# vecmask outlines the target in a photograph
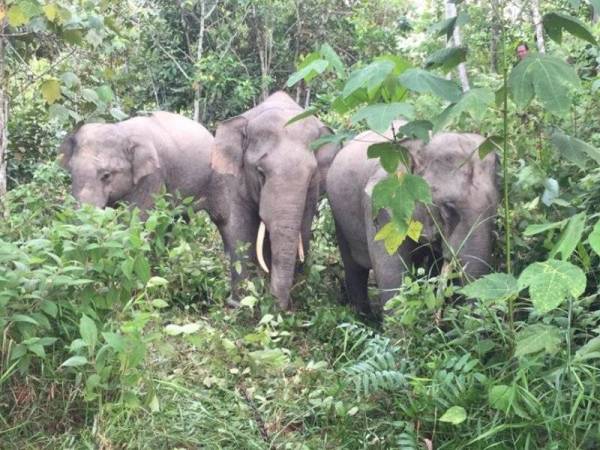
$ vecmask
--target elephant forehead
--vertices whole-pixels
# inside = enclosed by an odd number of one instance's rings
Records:
[[[297,111],[276,109],[272,109],[264,112],[249,122],[248,127],[248,134],[255,138],[259,137],[274,140],[286,139],[296,141],[304,144],[308,144],[319,137],[319,126],[315,119],[310,117],[301,120],[288,125],[285,124],[302,111]]]
[[[130,165],[126,158],[121,154],[110,149],[104,148],[100,148],[97,146],[86,146],[88,145],[79,147],[79,150],[73,158],[72,165],[74,168],[89,167],[93,167],[97,169],[104,169],[117,171],[127,169]]]

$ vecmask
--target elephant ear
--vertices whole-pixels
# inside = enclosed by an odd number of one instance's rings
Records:
[[[154,173],[160,168],[160,164],[157,151],[154,145],[150,142],[144,142],[142,143],[133,143],[130,148],[132,154],[131,158],[132,162],[133,182],[135,186],[145,177]]]
[[[220,123],[217,128],[215,137],[211,159],[211,168],[218,173],[236,175],[240,173],[243,162],[243,157],[246,138],[246,128],[249,120],[242,116],[238,116]]]
[[[319,189],[319,193],[322,197],[326,192],[326,180],[329,169],[335,157],[341,146],[339,143],[330,142],[330,143],[325,144],[316,150],[315,154],[318,166],[320,176]],[[330,127],[324,126],[320,126],[319,131],[319,138],[334,134],[334,132]]]
[[[63,141],[59,148],[60,156],[61,154],[60,160],[60,164],[63,168],[67,169],[70,161],[72,157],[77,144],[76,138],[74,134],[69,134]]]

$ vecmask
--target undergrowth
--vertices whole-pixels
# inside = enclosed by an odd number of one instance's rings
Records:
[[[524,297],[516,301],[516,342],[506,322],[506,303],[458,300],[456,288],[439,278],[426,279],[419,271],[405,281],[381,326],[364,325],[346,306],[341,306],[341,269],[332,234],[333,226],[325,203],[315,224],[313,252],[292,290],[298,310],[292,314],[279,313],[260,276],[249,280],[241,309],[226,308],[227,270],[215,228],[203,213],[192,215],[189,224],[180,218],[186,206],[173,209],[166,199],[159,199],[155,210],[144,224],[129,210],[72,209],[61,174],[53,165],[39,170],[33,183],[11,190],[4,203],[6,219],[0,225],[0,319],[3,332],[0,366],[0,440],[2,448],[178,448],[311,449],[315,448],[484,449],[595,449],[600,445],[600,418],[597,389],[600,385],[600,315],[593,292],[541,316]]]

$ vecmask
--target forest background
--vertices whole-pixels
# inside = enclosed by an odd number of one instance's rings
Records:
[[[600,327],[597,274],[599,260],[600,66],[599,1],[413,1],[296,0],[76,1],[0,0],[0,388],[0,448],[471,448],[592,449],[600,445],[599,387]],[[419,270],[406,280],[383,325],[364,324],[346,307],[340,306],[342,273],[326,201],[321,204],[310,261],[292,292],[301,308],[292,315],[278,313],[260,276],[248,283],[241,309],[223,308],[228,291],[226,266],[215,229],[202,213],[185,224],[163,198],[145,224],[130,210],[75,209],[69,194],[69,179],[55,161],[62,138],[79,122],[120,120],[159,109],[177,112],[200,121],[213,132],[217,122],[245,111],[282,87],[344,137],[364,129],[365,122],[335,103],[353,75],[362,73],[369,104],[387,103],[382,79],[364,75],[381,70],[377,57],[396,56],[394,75],[412,65],[426,81],[408,86],[416,117],[434,127],[481,133],[502,159],[503,203],[498,222],[496,273],[463,290],[441,277],[428,278]],[[515,50],[521,40],[529,45],[532,63],[518,65]],[[446,73],[461,87],[461,98],[448,100]],[[366,126],[382,125],[371,117]]]

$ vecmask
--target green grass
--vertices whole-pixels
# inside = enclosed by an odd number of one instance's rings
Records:
[[[257,275],[245,285],[245,306],[235,310],[223,306],[228,292],[227,267],[214,226],[201,214],[187,224],[176,220],[168,204],[161,202],[148,224],[142,225],[128,212],[75,211],[59,206],[65,189],[47,192],[42,182],[11,193],[11,220],[0,224],[0,260],[8,261],[0,275],[0,319],[3,327],[0,366],[0,449],[339,449],[425,449],[429,439],[436,449],[596,449],[600,444],[600,348],[598,307],[595,293],[539,317],[525,297],[517,301],[516,339],[506,319],[507,305],[457,299],[455,289],[415,274],[412,280],[406,280],[383,325],[361,323],[350,309],[340,305],[342,272],[334,240],[331,216],[324,206],[317,221],[310,259],[293,288],[296,312],[281,314],[268,294],[265,279]],[[514,349],[527,340],[519,333],[538,325],[557,327],[561,332],[554,343],[518,358]],[[78,285],[81,264],[88,267],[85,277],[95,282]],[[81,359],[72,367],[60,366],[73,355]],[[55,313],[43,300],[58,305]],[[459,411],[458,416],[448,418],[447,411]]]

